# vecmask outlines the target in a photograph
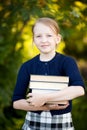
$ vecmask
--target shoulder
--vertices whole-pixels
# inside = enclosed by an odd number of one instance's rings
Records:
[[[60,61],[65,63],[76,62],[75,58],[64,54],[58,53],[57,52],[57,56],[60,60]]]
[[[37,62],[39,58],[39,55],[36,55],[36,56],[26,61],[21,65],[23,66],[28,66]]]
[[[69,74],[69,77],[71,73],[72,75],[72,72],[78,73],[78,71],[79,69],[75,58],[67,55],[59,54],[61,58],[60,57],[61,61],[60,59],[60,64],[62,67],[62,68],[64,71],[65,72],[68,74]]]
[[[36,56],[32,58],[33,59],[28,60],[23,63],[22,64],[20,67],[19,71],[25,72],[23,71],[27,72],[31,72],[30,71],[31,66],[35,65],[37,62],[39,58],[39,55]]]

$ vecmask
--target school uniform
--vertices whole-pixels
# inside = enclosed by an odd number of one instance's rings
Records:
[[[40,55],[35,56],[35,57],[28,61],[22,64],[22,65],[19,71],[15,88],[12,101],[15,101],[21,99],[25,99],[26,95],[26,93],[30,79],[30,75],[32,74],[39,75],[44,75],[61,76],[69,76],[69,86],[73,86],[77,87],[80,86],[84,87],[84,83],[79,71],[79,70],[75,61],[72,57],[61,54],[56,52],[56,53],[55,57],[51,60],[46,62],[42,61],[40,61]],[[62,110],[58,110],[42,111],[28,111],[26,115],[24,124],[22,128],[22,130],[74,130],[73,124],[72,121],[72,117],[71,113],[72,107],[72,101],[69,101],[69,106],[66,108]]]

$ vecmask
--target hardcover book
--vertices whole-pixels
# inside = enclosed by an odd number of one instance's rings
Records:
[[[70,77],[64,76],[53,76],[39,75],[31,75],[30,78],[29,88],[32,89],[32,93],[52,93],[56,91],[61,91],[61,90],[66,88],[67,86],[68,88],[69,78]],[[46,104],[66,104],[66,101],[51,101],[53,102],[49,102]]]

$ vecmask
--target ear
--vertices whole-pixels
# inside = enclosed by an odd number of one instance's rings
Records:
[[[58,45],[59,42],[60,44],[61,39],[61,35],[59,34],[58,33],[56,41]]]

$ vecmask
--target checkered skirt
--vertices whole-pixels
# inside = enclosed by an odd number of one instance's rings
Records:
[[[41,113],[41,114],[36,113],[32,112],[27,112],[24,124],[23,125],[22,130],[74,130],[73,124],[72,121],[71,113],[68,113],[60,115],[51,115],[50,111],[44,111],[42,112]]]

